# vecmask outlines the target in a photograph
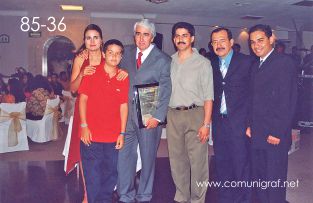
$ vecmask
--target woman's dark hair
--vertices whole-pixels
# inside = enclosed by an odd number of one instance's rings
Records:
[[[103,50],[105,53],[107,49],[108,47],[108,46],[112,45],[116,45],[121,47],[122,51],[121,52],[123,55],[124,51],[124,47],[123,45],[119,40],[115,39],[111,39],[107,41],[106,41],[103,46]]]
[[[8,83],[9,89],[9,93],[13,95],[15,98],[15,103],[24,102],[25,102],[25,97],[23,89],[23,85],[22,84],[19,80],[15,78],[10,78],[12,79],[9,79]]]
[[[85,28],[84,33],[83,40],[85,40],[85,36],[87,32],[87,31],[92,30],[94,30],[98,32],[100,36],[101,39],[103,39],[102,35],[102,31],[100,27],[98,25],[92,24],[90,24]],[[86,49],[85,43],[83,43],[76,53],[77,54],[78,54],[84,50]]]
[[[0,94],[4,94],[2,93],[7,94],[8,93],[7,86],[3,79],[4,78],[0,76]]]
[[[52,89],[47,78],[41,75],[36,75],[32,81],[31,82],[29,87],[30,91],[33,91],[39,88],[42,88],[50,92],[51,94],[52,90]]]
[[[23,86],[24,90],[24,92],[29,92],[29,87],[31,83],[32,79],[33,81],[34,75],[33,77],[32,73],[28,72],[27,73],[23,73],[23,75],[22,80],[20,80]],[[26,85],[25,83],[24,85],[23,79],[26,75],[27,79]]]

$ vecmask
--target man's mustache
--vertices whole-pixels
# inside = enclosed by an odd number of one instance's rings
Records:
[[[217,48],[216,51],[224,50],[226,48]]]
[[[178,42],[177,44],[179,45],[180,44],[187,44],[184,42]]]

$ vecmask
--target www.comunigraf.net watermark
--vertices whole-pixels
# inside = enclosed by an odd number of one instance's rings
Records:
[[[197,188],[198,187],[210,187],[221,188],[219,187],[226,188],[260,188],[262,189],[283,187],[288,188],[295,188],[299,187],[299,179],[295,180],[283,181],[279,179],[275,181],[266,181],[262,180],[258,179],[260,180],[248,181],[227,181],[223,182],[217,181],[196,181]]]

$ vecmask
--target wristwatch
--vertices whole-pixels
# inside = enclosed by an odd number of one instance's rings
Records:
[[[79,127],[83,128],[88,127],[88,124],[87,123],[83,123],[79,125],[81,126]]]
[[[209,129],[211,126],[211,124],[205,124],[203,125],[204,127]]]

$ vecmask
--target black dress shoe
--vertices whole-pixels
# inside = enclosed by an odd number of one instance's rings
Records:
[[[117,192],[118,191],[114,191],[112,194],[112,203],[118,203],[119,202],[118,199],[119,201],[119,196]]]

